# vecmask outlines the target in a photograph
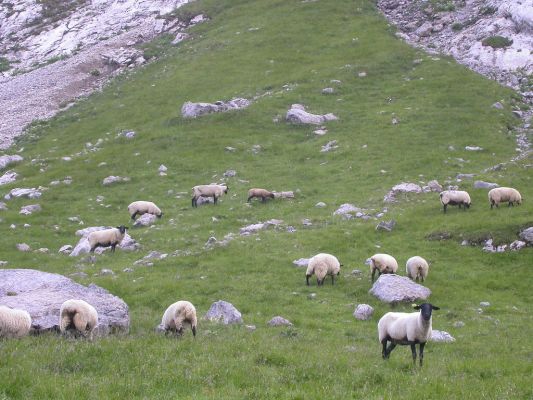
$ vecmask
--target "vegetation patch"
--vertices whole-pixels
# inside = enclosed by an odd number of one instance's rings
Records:
[[[485,46],[489,46],[496,49],[500,48],[504,48],[509,46],[512,45],[513,41],[512,40],[502,36],[497,35],[495,36],[491,36],[486,38],[482,40],[482,45]]]

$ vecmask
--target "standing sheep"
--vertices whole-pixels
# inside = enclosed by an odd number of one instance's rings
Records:
[[[31,317],[27,311],[19,309],[12,309],[4,305],[0,305],[0,338],[19,338],[28,335],[32,322]]]
[[[460,209],[463,205],[465,210],[471,206],[471,200],[469,194],[465,191],[446,190],[440,193],[440,201],[443,206],[443,210],[445,214],[448,205],[457,205]]]
[[[423,363],[423,353],[426,342],[430,339],[432,332],[432,311],[441,309],[429,303],[414,306],[414,308],[421,311],[412,313],[390,312],[386,313],[378,322],[378,332],[379,340],[382,345],[382,355],[383,359],[388,359],[392,351],[398,344],[403,345],[410,345],[414,363],[416,363],[416,344],[419,343],[420,367]],[[391,342],[387,349],[387,341]]]
[[[81,334],[82,336],[87,337],[91,340],[93,339],[93,332],[98,323],[98,314],[95,308],[84,300],[72,299],[64,302],[60,309],[60,317],[59,322],[60,332],[64,334],[68,332],[73,333],[75,337]]]
[[[151,214],[157,216],[155,217],[161,218],[163,214],[160,209],[160,208],[156,206],[153,202],[145,201],[133,201],[128,207],[128,211],[132,220],[134,220],[137,215]]]
[[[267,198],[271,198],[273,199],[275,197],[273,192],[271,192],[265,189],[255,188],[248,190],[248,197],[247,202],[250,202],[252,198],[261,198],[262,202],[266,202]]]
[[[196,310],[192,303],[185,301],[178,301],[168,307],[164,313],[161,324],[164,330],[168,332],[173,332],[181,336],[183,332],[183,324],[186,323],[190,325],[194,337],[196,336],[197,320]]]
[[[500,203],[508,202],[508,206],[514,206],[514,203],[517,203],[519,206],[522,202],[522,198],[520,193],[516,189],[507,187],[500,187],[491,189],[488,193],[488,197],[491,208],[492,209],[494,205],[498,208]]]
[[[428,274],[429,266],[428,262],[423,258],[419,256],[413,256],[407,260],[406,265],[406,272],[408,277],[413,280],[424,282]]]
[[[396,260],[393,256],[386,254],[382,254],[378,253],[367,259],[366,264],[370,265],[371,275],[372,282],[374,282],[375,272],[378,271],[378,276],[382,274],[395,274],[398,268],[398,264]]]
[[[113,252],[115,252],[115,248],[124,238],[127,227],[123,225],[114,228],[96,231],[90,233],[87,238],[89,242],[90,248],[90,252],[94,252],[97,247],[111,247]]]
[[[319,253],[311,258],[309,261],[306,272],[306,283],[309,287],[309,279],[314,273],[317,278],[317,285],[319,286],[323,285],[326,275],[330,275],[332,280],[332,286],[334,283],[334,276],[340,274],[340,267],[342,266],[336,257],[330,254],[324,253]]]
[[[218,198],[227,193],[229,189],[228,185],[222,184],[223,185],[215,184],[208,185],[199,185],[192,188],[193,195],[192,200],[192,207],[197,207],[197,200],[201,197],[212,197],[214,201],[214,204],[218,204],[217,203]]]

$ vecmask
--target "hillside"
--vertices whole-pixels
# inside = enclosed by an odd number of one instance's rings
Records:
[[[92,342],[68,340],[52,334],[0,342],[0,398],[29,398],[349,398],[518,398],[531,398],[531,354],[526,336],[533,326],[530,283],[531,247],[498,253],[481,250],[488,238],[496,245],[513,243],[521,230],[532,225],[531,153],[525,147],[517,151],[517,135],[530,133],[513,111],[528,108],[516,93],[467,69],[448,57],[425,54],[400,41],[372,1],[200,0],[178,9],[176,17],[204,14],[209,20],[189,29],[190,38],[173,47],[165,36],[142,49],[157,52],[160,59],[115,79],[110,85],[47,121],[36,123],[4,154],[19,154],[24,160],[7,168],[17,173],[16,181],[1,186],[3,196],[15,188],[40,188],[41,198],[4,200],[7,210],[0,211],[3,268],[28,268],[60,273],[86,285],[94,283],[123,298],[130,308],[131,325],[129,335],[111,335]],[[371,284],[365,260],[377,251],[395,255],[403,276],[406,258],[419,254],[432,262],[426,285],[433,292],[429,300],[442,308],[434,313],[433,328],[452,333],[455,343],[428,343],[424,368],[413,368],[408,347],[398,348],[387,362],[383,362],[375,324],[391,308],[368,293]],[[60,246],[77,244],[76,230],[92,226],[128,224],[127,204],[140,198],[156,202],[165,213],[152,227],[130,229],[129,233],[142,247],[139,251],[76,257],[58,253]],[[202,317],[216,300],[228,300],[242,313],[244,325],[226,326],[200,320],[196,340],[188,330],[182,339],[166,337],[154,332],[167,305],[183,298],[192,302]],[[399,194],[393,204],[383,198],[397,183],[410,182],[425,186],[432,180],[471,192],[472,207],[465,211],[452,207],[444,215],[436,192]],[[291,262],[321,252],[333,253],[344,263],[336,285],[305,286],[305,271]],[[518,188],[525,199],[521,206],[490,210],[486,189],[474,189],[476,179]],[[244,97],[252,102],[246,109],[186,119],[180,114],[183,103],[225,101]],[[333,113],[339,120],[324,123],[326,135],[313,134],[317,126],[287,124],[284,117],[292,104],[302,104],[313,114]],[[223,181],[231,188],[217,204],[191,208],[190,190],[193,185]],[[252,186],[294,192],[296,198],[246,203],[247,192]],[[333,213],[344,203],[354,204],[370,217],[346,219]],[[376,309],[370,321],[357,321],[352,315],[357,304],[367,303]],[[242,227],[274,219],[280,224],[247,236],[239,234]],[[137,262],[153,250],[168,255],[149,266]],[[267,322],[277,314],[293,322],[293,327],[268,327]],[[374,229],[380,220],[397,221],[391,233]],[[42,209],[28,216],[19,213],[22,206],[38,203]],[[130,178],[123,182],[103,186],[103,180],[110,175]],[[322,146],[335,139],[337,148],[321,153]],[[18,243],[28,243],[30,252],[17,251]],[[410,305],[397,305],[395,311],[410,311]],[[133,139],[122,135],[133,130]]]

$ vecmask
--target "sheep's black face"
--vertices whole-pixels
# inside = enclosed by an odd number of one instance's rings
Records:
[[[431,318],[432,314],[432,310],[438,310],[441,308],[431,305],[433,304],[428,303],[424,303],[422,304],[414,307],[415,309],[420,310],[422,317],[425,321],[429,321]]]
[[[115,227],[118,229],[121,234],[123,234],[127,231],[125,230],[129,228],[123,225]]]

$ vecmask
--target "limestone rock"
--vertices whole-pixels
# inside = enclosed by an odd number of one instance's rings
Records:
[[[474,188],[479,189],[491,189],[499,187],[500,186],[496,183],[492,183],[479,180],[476,180],[474,183]]]
[[[76,245],[70,254],[71,257],[75,257],[85,253],[89,253],[90,247],[87,237],[90,232],[106,229],[113,228],[109,226],[106,227],[102,226],[97,227],[89,227],[82,230],[75,231],[77,236],[83,236]],[[126,251],[134,251],[139,249],[140,245],[126,232],[124,237],[120,244],[116,246],[119,249]],[[100,254],[110,249],[110,247],[106,248],[100,247],[94,250],[96,254]]]
[[[102,183],[106,186],[110,185],[114,183],[121,182],[126,182],[130,181],[130,178],[128,177],[114,176],[109,176],[105,178]]]
[[[533,244],[533,227],[530,227],[520,232],[519,236],[522,240],[526,242],[530,245]]]
[[[280,326],[293,326],[293,324],[288,320],[280,316],[275,316],[277,317],[273,317],[269,322],[268,320],[268,325],[271,326],[275,327]]]
[[[13,182],[15,182],[19,175],[14,171],[10,170],[6,172],[0,177],[0,186],[3,185],[9,184]]]
[[[387,221],[380,221],[378,225],[376,226],[376,230],[382,230],[387,232],[391,232],[395,226],[396,225],[396,221],[394,220],[391,220]]]
[[[19,155],[2,155],[4,156],[0,156],[0,170],[2,170],[11,165],[19,162],[23,161],[23,157]]]
[[[34,188],[14,188],[4,197],[7,201],[13,198],[18,198],[23,197],[31,199],[36,199],[42,196],[42,192]]]
[[[358,304],[353,314],[354,317],[359,320],[367,320],[371,318],[374,312],[374,308],[367,304]]]
[[[431,293],[429,289],[412,281],[406,277],[401,276],[394,274],[382,274],[379,278],[373,285],[369,292],[383,302],[387,303],[410,302],[420,299],[423,300],[427,299]]]
[[[336,120],[338,119],[335,115],[331,114],[319,115],[306,112],[304,106],[297,104],[293,104],[286,114],[286,120],[291,123],[296,124],[305,124],[320,125],[328,121]]]
[[[246,108],[251,104],[251,101],[243,98],[235,98],[231,100],[226,102],[222,101],[218,101],[214,103],[199,103],[187,102],[183,104],[181,111],[183,118],[195,118],[205,114],[221,112],[225,112],[233,110],[238,110]]]
[[[450,343],[455,341],[455,338],[447,332],[443,331],[437,330],[432,329],[432,334],[429,340],[435,342],[439,342]]]
[[[30,215],[35,212],[41,211],[42,209],[40,205],[39,204],[35,204],[33,205],[28,205],[21,207],[19,214],[26,215]]]
[[[146,213],[147,214],[144,214],[134,222],[133,226],[136,227],[147,226],[151,226],[155,222],[157,217],[155,215]]]
[[[16,245],[17,250],[18,250],[22,252],[29,252],[31,249],[29,245],[25,243],[20,243]]]
[[[69,254],[71,253],[73,248],[72,245],[63,245],[58,251],[59,253],[64,254]]]
[[[210,308],[204,317],[205,319],[216,322],[222,323],[225,325],[237,323],[242,323],[242,316],[240,312],[230,303],[222,300],[220,300],[212,304]]]

